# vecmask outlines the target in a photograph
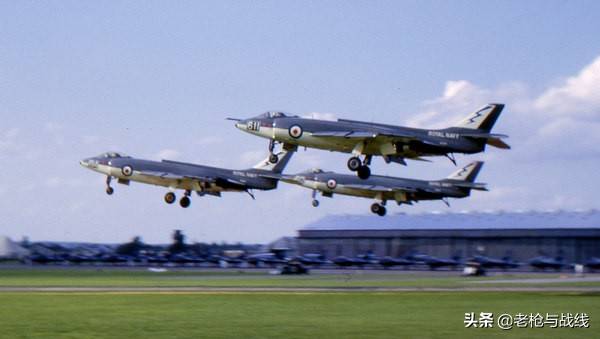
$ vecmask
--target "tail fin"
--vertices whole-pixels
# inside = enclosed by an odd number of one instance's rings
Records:
[[[282,173],[284,169],[297,149],[295,146],[291,147],[284,145],[284,147],[277,155],[278,160],[275,164],[270,161],[270,156],[255,165],[252,169],[256,169],[278,173]]]
[[[490,103],[467,116],[466,118],[453,127],[465,128],[470,129],[474,129],[482,131],[489,133],[504,108],[504,104],[498,104]]]
[[[446,179],[462,181],[473,182],[481,169],[483,165],[483,161],[476,161],[469,164],[449,175]]]

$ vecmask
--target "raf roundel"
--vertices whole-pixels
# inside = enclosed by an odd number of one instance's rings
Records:
[[[131,166],[127,165],[124,165],[122,169],[122,174],[126,176],[131,176],[133,174],[133,170]]]
[[[289,129],[289,135],[293,138],[297,139],[301,137],[303,133],[302,127],[298,125],[292,125]]]
[[[337,183],[335,179],[329,179],[327,182],[327,187],[330,189],[335,189],[337,185]]]

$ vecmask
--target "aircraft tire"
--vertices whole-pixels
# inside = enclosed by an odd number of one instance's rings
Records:
[[[380,212],[380,209],[383,207],[377,203],[373,203],[370,208],[372,213],[377,214],[381,213]]]
[[[171,192],[167,192],[169,193],[166,193],[164,199],[167,204],[173,204],[175,202],[176,198],[176,197],[175,193]]]
[[[312,206],[314,207],[318,207],[319,205],[319,201],[315,199],[316,200],[312,200]]]
[[[357,174],[360,179],[368,179],[370,176],[371,172],[369,167],[362,165],[364,166],[360,166],[357,171]]]
[[[382,217],[386,215],[386,208],[383,206],[382,205],[378,213],[377,214]]]
[[[352,157],[348,160],[347,165],[349,170],[350,169],[352,171],[357,171],[362,165],[361,160],[357,157]]]
[[[269,162],[273,164],[276,164],[278,162],[279,158],[277,154],[270,154],[269,158]]]
[[[180,199],[180,206],[184,208],[186,208],[190,206],[191,202],[190,198],[186,196],[185,196]]]
[[[108,187],[106,188],[106,192],[108,195],[112,195],[114,193],[114,189],[112,187]]]

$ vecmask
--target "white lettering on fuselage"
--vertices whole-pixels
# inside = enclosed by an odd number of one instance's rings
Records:
[[[437,137],[451,139],[459,139],[460,135],[457,133],[446,132],[436,131],[428,131],[428,135],[433,137]]]
[[[239,176],[242,177],[255,178],[259,176],[255,173],[250,172],[234,171],[233,171],[233,175]]]

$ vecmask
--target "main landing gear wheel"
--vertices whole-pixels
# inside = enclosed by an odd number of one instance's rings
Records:
[[[348,168],[352,171],[357,171],[362,165],[362,164],[361,160],[357,157],[352,157],[348,160],[347,164]]]
[[[319,205],[319,201],[315,199],[316,200],[312,200],[312,206],[314,207],[318,207]]]
[[[187,196],[185,196],[180,199],[180,206],[184,208],[186,208],[190,206],[191,202],[190,198]]]
[[[176,200],[176,196],[175,193],[171,192],[167,192],[169,193],[166,193],[164,198],[165,202],[169,204],[173,204]]]
[[[106,188],[106,192],[108,195],[112,195],[114,193],[114,189],[113,188],[109,186],[109,187]]]
[[[272,154],[274,153],[270,154],[269,158],[269,162],[273,164],[276,164],[278,162],[279,158],[277,154]]]
[[[386,213],[386,209],[384,206],[377,203],[373,203],[371,206],[371,212],[380,216],[384,216]]]
[[[359,167],[357,171],[357,174],[360,179],[368,179],[370,176],[371,172],[369,167],[365,165],[363,165]]]

